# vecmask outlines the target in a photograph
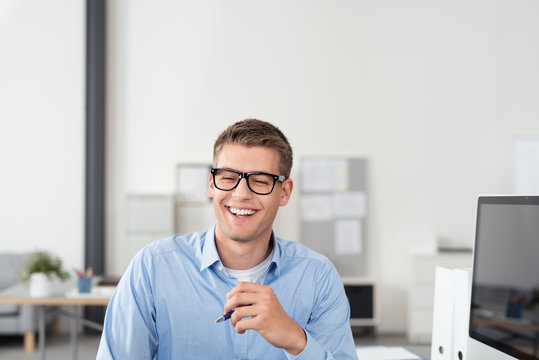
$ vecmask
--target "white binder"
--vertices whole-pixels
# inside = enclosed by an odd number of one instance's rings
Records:
[[[454,271],[443,267],[436,267],[435,276],[434,304],[431,349],[431,360],[453,360],[453,322],[454,292],[455,282]]]
[[[464,269],[449,269],[441,267],[436,267],[435,278],[434,306],[431,351],[431,360],[467,360],[467,351],[469,315],[471,292],[472,271],[470,268]]]
[[[469,315],[471,294],[471,280],[472,268],[466,269],[454,269],[454,297],[453,320],[453,360],[467,360],[467,351],[466,353],[468,334]]]

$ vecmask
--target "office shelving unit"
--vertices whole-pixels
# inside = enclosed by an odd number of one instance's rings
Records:
[[[215,217],[211,200],[207,195],[208,189],[208,180],[211,167],[210,163],[200,163],[196,164],[186,163],[177,164],[176,171],[176,186],[174,212],[175,233],[185,233],[208,230],[215,221]]]
[[[374,330],[379,321],[377,298],[377,284],[366,275],[367,231],[367,218],[368,214],[367,201],[367,162],[366,158],[319,156],[310,156],[302,159],[301,166],[300,192],[301,197],[300,216],[301,242],[318,252],[327,256],[333,263],[343,278],[343,282],[350,305],[351,313],[350,325],[354,327],[368,327]]]

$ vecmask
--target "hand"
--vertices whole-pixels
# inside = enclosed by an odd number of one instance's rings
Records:
[[[271,344],[276,347],[281,348],[293,355],[299,354],[304,348],[306,344],[306,337],[305,333],[301,327],[289,317],[276,297],[271,287],[254,283],[240,282],[226,295],[227,301],[224,307],[224,314],[234,309],[235,310],[230,319],[232,325],[237,333],[242,334],[247,330],[251,329],[257,331],[261,335]]]

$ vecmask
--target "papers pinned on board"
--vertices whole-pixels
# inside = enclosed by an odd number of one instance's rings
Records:
[[[361,219],[366,216],[366,197],[364,192],[345,192],[344,193],[326,194],[307,194],[303,195],[301,206],[301,211],[302,221],[311,222],[334,222],[334,250],[337,255],[352,255],[362,253],[363,236],[362,223]]]
[[[335,223],[335,253],[341,255],[350,255],[357,254],[361,253],[362,249],[362,236],[361,223],[359,220],[355,220],[337,220]]]
[[[364,192],[342,192],[344,193],[326,194],[304,194],[302,198],[301,207],[301,215],[303,221],[332,221],[338,218],[363,218],[366,214],[366,197]]]
[[[302,199],[301,205],[302,209],[301,214],[303,221],[332,221],[334,217],[333,204],[331,195],[323,194],[317,194],[313,195],[304,195]]]
[[[303,191],[308,192],[323,192],[344,191],[348,191],[348,162],[344,159],[330,159],[318,158],[316,159],[305,159],[302,163],[303,182],[302,180]]]
[[[303,160],[301,164],[301,210],[300,214],[304,229],[303,233],[306,238],[306,243],[317,249],[317,241],[323,241],[326,245],[319,245],[321,251],[329,255],[359,255],[363,253],[364,249],[366,219],[368,214],[367,205],[366,182],[366,160],[361,158],[329,157],[310,157]],[[332,244],[328,248],[328,239]]]
[[[354,217],[361,218],[365,217],[366,213],[366,197],[364,192],[358,192],[352,192],[338,193],[334,194],[332,199],[333,203],[334,213],[336,217]]]

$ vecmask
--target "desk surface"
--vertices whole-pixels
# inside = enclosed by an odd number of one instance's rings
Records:
[[[66,296],[68,287],[64,286],[55,293],[48,297],[29,297],[28,288],[22,284],[18,284],[0,292],[0,304],[20,304],[43,305],[55,305],[59,306],[64,305],[98,305],[107,306],[110,300],[110,296],[106,295],[96,295],[76,297]]]

